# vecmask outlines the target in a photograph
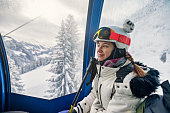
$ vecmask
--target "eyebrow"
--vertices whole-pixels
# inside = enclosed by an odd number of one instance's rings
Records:
[[[111,42],[101,41],[97,41],[97,43],[98,43],[102,42],[107,44]]]
[[[104,43],[102,44],[106,44],[110,45],[110,43]]]
[[[105,42],[107,43],[102,43],[102,45],[106,45],[104,44],[109,45],[110,45],[112,44]],[[99,44],[99,43],[98,42],[98,44]]]

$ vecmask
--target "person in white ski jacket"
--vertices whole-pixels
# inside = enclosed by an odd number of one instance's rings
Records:
[[[77,104],[77,107],[74,108],[73,113],[136,113],[137,108],[144,99],[157,89],[159,85],[159,73],[157,70],[148,67],[140,63],[135,62],[130,54],[129,54],[128,50],[131,41],[130,37],[128,33],[131,33],[134,28],[134,24],[130,20],[126,20],[122,28],[115,26],[107,27],[103,27],[98,30],[94,36],[94,40],[97,44],[97,48],[98,62],[94,71],[96,71],[92,78],[94,78],[92,84],[92,89],[89,95]]]

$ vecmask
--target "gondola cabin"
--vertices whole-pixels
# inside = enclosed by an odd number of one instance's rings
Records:
[[[93,40],[93,37],[99,27],[116,25],[122,27],[124,20],[129,19],[133,21],[135,25],[134,31],[131,35],[131,45],[129,52],[134,56],[136,61],[141,61],[146,64],[159,70],[161,75],[160,77],[161,81],[170,80],[169,74],[170,60],[170,48],[169,41],[170,31],[169,33],[170,25],[169,19],[170,11],[170,1],[164,0],[143,0],[145,1],[135,0],[130,1],[122,0],[61,0],[63,1],[55,0],[21,0],[1,0],[0,3],[0,79],[0,112],[6,112],[13,111],[18,112],[41,113],[57,113],[60,111],[69,109],[81,84],[91,57],[96,57],[96,46]],[[77,102],[81,100],[88,95],[91,89],[91,83],[90,85],[83,85],[81,92],[78,98]],[[85,84],[90,80],[90,73],[84,83]],[[161,89],[158,89],[157,93],[162,94]]]

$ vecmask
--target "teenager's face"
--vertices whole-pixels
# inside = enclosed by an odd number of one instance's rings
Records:
[[[114,48],[114,47],[113,43],[109,42],[99,41],[97,43],[97,49],[98,61],[103,61],[108,58],[111,54]]]

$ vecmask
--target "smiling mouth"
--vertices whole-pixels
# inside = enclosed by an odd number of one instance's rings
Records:
[[[101,54],[98,54],[98,57],[103,57],[105,55]]]

